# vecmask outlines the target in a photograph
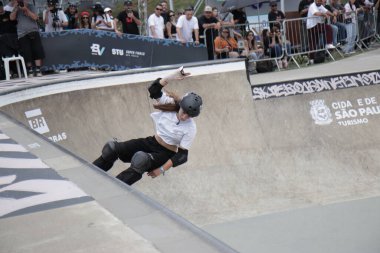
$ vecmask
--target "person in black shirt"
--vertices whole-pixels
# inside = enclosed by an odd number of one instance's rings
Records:
[[[241,38],[245,37],[246,30],[247,16],[243,8],[239,8],[241,9],[236,9],[231,11],[231,12],[233,15],[234,22],[237,27],[236,31],[234,31],[238,34],[234,34]],[[237,35],[240,34],[241,36]]]
[[[210,6],[206,6],[204,12],[202,16],[198,18],[199,31],[200,39],[200,43],[204,44],[206,42],[207,49],[208,53],[208,59],[213,61],[214,57],[214,39],[218,36],[217,33],[218,29],[220,29],[220,22],[214,17],[213,16],[212,11],[212,7]],[[205,35],[205,31],[206,29],[206,33]]]
[[[124,3],[124,11],[120,12],[116,18],[114,18],[114,28],[116,33],[121,34],[121,33],[117,28],[117,24],[119,20],[122,24],[123,33],[133,34],[138,35],[140,35],[139,28],[138,28],[142,23],[139,18],[139,16],[138,12],[132,9],[133,6],[132,1],[129,0]]]
[[[0,57],[4,56],[8,56],[17,55],[18,53],[17,48],[18,50],[17,35],[17,21],[13,20],[15,21],[10,20],[10,16],[11,12],[5,11],[4,8],[3,4],[0,0]]]
[[[274,26],[278,27],[279,30],[282,30],[282,23],[285,18],[285,16],[283,12],[277,9],[277,2],[271,2],[270,5],[271,9],[269,13],[268,14],[268,19],[271,31],[273,29],[273,25]]]
[[[302,0],[299,4],[299,13],[301,17],[307,17],[309,7],[313,2],[313,0]]]
[[[72,3],[69,3],[69,5],[67,9],[66,8],[65,13],[67,17],[68,21],[68,26],[64,29],[77,29],[79,28],[78,15],[78,10],[76,4]]]

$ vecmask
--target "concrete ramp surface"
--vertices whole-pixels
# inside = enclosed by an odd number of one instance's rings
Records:
[[[166,175],[153,180],[146,176],[132,187],[137,189],[194,224],[208,231],[240,252],[380,252],[380,243],[372,241],[380,237],[374,226],[380,222],[378,197],[380,192],[380,136],[378,132],[380,121],[380,74],[376,70],[363,73],[360,81],[369,85],[335,86],[331,88],[325,85],[306,85],[308,80],[298,80],[252,87],[247,80],[243,62],[202,67],[193,67],[188,69],[192,74],[191,78],[170,83],[166,89],[182,94],[193,90],[202,96],[204,103],[203,111],[196,120],[198,131],[196,139],[190,151],[188,163],[179,167],[170,169]],[[149,114],[153,111],[152,102],[148,95],[147,86],[156,78],[164,75],[169,71],[156,71],[54,84],[2,95],[2,111],[90,162],[98,156],[104,143],[113,138],[120,140],[149,136],[154,134],[154,126]],[[355,208],[356,203],[365,203],[369,207],[345,216],[349,220],[368,215],[361,223],[369,226],[350,226],[349,236],[343,236],[317,247],[312,243],[325,240],[324,235],[333,236],[335,229],[345,229],[341,224],[328,226],[331,217],[339,217],[346,208]],[[115,175],[128,167],[120,161],[109,173]],[[292,225],[307,226],[300,217],[314,221],[309,227],[291,230]],[[371,238],[364,239],[359,235],[369,230]],[[358,240],[345,246],[344,240]],[[276,231],[276,224],[281,224],[282,231]],[[307,242],[297,245],[300,239]],[[271,227],[265,220],[273,222]],[[367,76],[373,77],[369,82]]]

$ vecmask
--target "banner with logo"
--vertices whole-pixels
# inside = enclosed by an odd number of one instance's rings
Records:
[[[45,52],[43,71],[52,70],[70,69],[87,68],[91,67],[100,69],[121,70],[176,64],[201,61],[207,60],[207,51],[204,45],[195,45],[191,43],[183,44],[179,42],[171,40],[155,39],[148,37],[129,34],[118,35],[113,32],[83,29],[77,30],[69,30],[61,32],[41,33],[42,41]]]

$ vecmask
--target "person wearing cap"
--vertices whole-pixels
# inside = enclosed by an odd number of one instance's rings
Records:
[[[38,17],[36,8],[27,0],[22,1],[24,2],[16,2],[13,9],[12,13],[10,15],[10,20],[17,20],[17,32],[21,54],[24,59],[28,69],[28,77],[33,77],[35,73],[38,76],[42,76],[41,68],[42,62],[45,56],[41,40],[39,31],[39,27],[37,23]],[[36,65],[34,70],[33,65]]]
[[[92,29],[102,30],[109,31],[114,31],[112,21],[109,16],[109,15],[104,12],[104,9],[101,3],[97,2],[93,7],[93,16],[91,21]]]
[[[73,3],[68,3],[68,6],[66,10],[65,9],[65,14],[66,14],[68,22],[68,27],[67,25],[66,29],[78,29],[79,27],[78,16],[78,12],[77,5]]]
[[[192,92],[186,93],[182,98],[162,89],[167,85],[169,81],[176,80],[181,80],[187,77],[191,73],[184,73],[183,66],[165,77],[156,79],[148,88],[151,99],[155,99],[156,103],[152,106],[159,111],[150,114],[155,124],[155,134],[149,137],[129,140],[124,142],[112,141],[106,143],[102,150],[101,156],[92,163],[104,171],[109,171],[112,167],[115,161],[119,159],[125,163],[130,163],[130,167],[117,175],[118,179],[129,185],[133,184],[141,179],[143,174],[147,172],[148,176],[155,178],[166,173],[171,167],[176,167],[187,162],[189,150],[195,138],[197,130],[195,122],[193,118],[199,116],[202,108],[202,98],[198,95]]]
[[[270,5],[270,11],[268,14],[268,19],[271,31],[272,30],[273,26],[277,26],[279,30],[282,30],[282,23],[285,18],[285,17],[284,13],[280,10],[277,9],[277,2],[271,2]]]
[[[80,29],[91,29],[91,21],[89,12],[84,11],[82,12],[81,12],[80,16],[80,20],[79,25]]]
[[[155,8],[155,9],[154,13],[149,16],[148,21],[149,32],[149,36],[153,38],[157,38],[164,39],[164,33],[165,25],[163,17],[161,15],[163,8],[161,4],[157,4]]]
[[[200,43],[204,44],[206,41],[208,56],[209,61],[214,59],[214,41],[217,36],[217,32],[220,28],[221,24],[220,23],[213,15],[211,6],[205,6],[204,12],[202,16],[198,18],[199,28],[200,39]]]
[[[63,31],[63,28],[68,26],[68,21],[67,17],[64,12],[60,8],[59,10],[58,1],[56,0],[49,0],[47,1],[48,9],[43,11],[43,21],[45,25],[45,32],[58,32]]]
[[[112,15],[112,9],[108,7],[107,6],[104,10],[104,12],[107,16],[108,15],[111,25],[112,26],[106,29],[107,30],[113,31],[115,30],[114,25],[114,17]]]
[[[117,27],[118,22],[121,22],[123,31],[123,33],[131,34],[140,35],[139,28],[139,27],[142,23],[140,19],[139,20],[139,15],[137,11],[133,10],[133,5],[132,1],[129,0],[124,2],[124,10],[118,14],[118,15],[114,20],[114,29],[116,33],[121,34]]]
[[[185,9],[185,14],[178,18],[177,25],[176,23],[177,40],[183,43],[189,42],[193,42],[193,32],[195,36],[195,44],[198,45],[199,43],[199,32],[198,19],[193,16],[193,9],[189,7]]]

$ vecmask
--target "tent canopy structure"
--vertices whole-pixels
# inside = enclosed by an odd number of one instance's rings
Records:
[[[249,6],[254,8],[255,9],[260,9],[262,5],[267,4],[273,2],[277,2],[281,5],[281,9],[283,9],[283,1],[285,0],[206,0],[206,4],[214,7],[218,7],[219,11],[222,12],[230,11],[241,8],[249,7]]]

